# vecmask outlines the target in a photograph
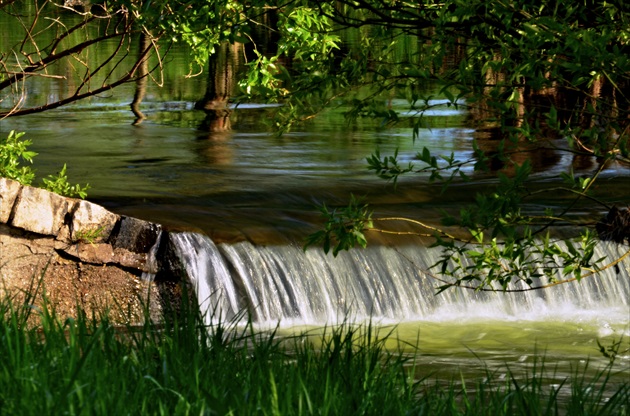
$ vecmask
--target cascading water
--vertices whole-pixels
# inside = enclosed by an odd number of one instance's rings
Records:
[[[214,319],[231,318],[242,308],[238,300],[238,295],[231,275],[224,260],[212,240],[206,236],[195,233],[175,233],[170,235],[171,240],[175,247],[176,253],[182,261],[197,296],[200,309],[206,324],[211,324]]]
[[[247,307],[257,323],[274,323],[279,321],[284,325],[307,324],[319,325],[340,322],[345,320],[358,321],[369,319],[390,322],[425,320],[440,321],[476,318],[509,319],[545,319],[569,316],[573,319],[587,319],[598,316],[624,322],[629,321],[630,264],[628,260],[581,281],[556,286],[545,290],[513,293],[477,292],[470,290],[454,289],[435,295],[439,283],[424,272],[439,259],[440,251],[419,246],[386,247],[376,246],[341,253],[335,258],[318,249],[311,249],[305,252],[298,245],[256,246],[248,242],[215,245],[207,236],[193,233],[175,233],[172,238],[196,291],[202,311],[208,316],[233,317]],[[596,257],[618,258],[623,248],[611,243],[602,243],[597,248]]]

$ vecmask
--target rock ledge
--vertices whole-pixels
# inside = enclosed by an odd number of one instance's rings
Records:
[[[42,189],[22,185],[16,181],[0,177],[0,275],[3,285],[0,291],[4,297],[10,296],[22,300],[27,292],[33,296],[33,288],[40,287],[35,297],[41,301],[45,295],[60,316],[74,316],[79,306],[88,313],[92,311],[99,312],[106,308],[110,310],[111,318],[120,323],[140,323],[148,312],[152,319],[160,319],[165,303],[174,301],[172,294],[179,282],[168,280],[169,273],[161,271],[161,281],[152,281],[158,272],[155,259],[150,258],[150,249],[164,238],[162,226],[139,219],[115,214],[96,204],[83,200],[64,197]]]

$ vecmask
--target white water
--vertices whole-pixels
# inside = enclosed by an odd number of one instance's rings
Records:
[[[438,260],[440,251],[419,246],[392,247],[378,246],[341,253],[335,258],[319,249],[309,249],[306,253],[299,246],[255,246],[248,242],[215,245],[207,236],[191,233],[178,233],[171,236],[196,291],[201,308],[209,321],[216,316],[229,319],[247,307],[256,322],[287,325],[317,325],[337,323],[345,320],[362,321],[369,319],[383,323],[413,321],[460,321],[484,319],[598,321],[604,329],[608,323],[627,325],[630,320],[630,261],[626,260],[619,264],[619,274],[613,266],[593,277],[543,290],[515,293],[476,292],[462,289],[451,289],[435,296],[435,287],[441,284],[424,273]],[[595,258],[605,256],[615,259],[626,250],[611,243],[600,243]]]
[[[194,233],[178,233],[169,235],[176,248],[177,254],[184,265],[197,297],[200,309],[206,324],[212,324],[214,319],[232,318],[241,308],[234,282],[225,262],[214,243],[206,236]]]

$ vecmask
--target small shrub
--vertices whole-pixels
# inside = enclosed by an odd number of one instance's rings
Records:
[[[28,166],[20,166],[23,161],[31,163],[33,158],[38,153],[26,149],[33,143],[29,140],[21,140],[21,137],[26,133],[11,131],[6,138],[0,138],[0,176],[3,177],[16,180],[25,185],[31,184],[35,176],[33,169]]]
[[[66,173],[67,167],[64,163],[62,170],[56,175],[48,175],[48,177],[42,179],[44,184],[44,189],[54,192],[58,194],[70,197],[78,197],[85,199],[87,195],[87,191],[89,188],[89,183],[82,187],[78,184],[74,185],[70,185]]]
[[[98,238],[101,237],[104,231],[104,227],[100,226],[102,227],[86,229],[79,230],[74,233],[74,237],[76,241],[84,242],[91,244],[95,243]]]
[[[29,140],[23,140],[24,132],[16,132],[12,130],[6,138],[0,138],[0,177],[16,180],[24,185],[30,185],[33,181],[35,177],[35,172],[30,166],[21,166],[23,161],[31,163],[37,153],[26,149],[33,143]],[[82,186],[78,184],[71,186],[66,175],[67,167],[64,163],[62,170],[56,175],[50,175],[46,178],[43,178],[43,188],[64,196],[86,198],[89,184]]]

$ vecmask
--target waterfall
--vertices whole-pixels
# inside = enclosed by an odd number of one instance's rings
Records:
[[[169,235],[175,247],[176,252],[185,268],[196,294],[201,312],[206,324],[212,324],[214,319],[231,319],[244,308],[239,302],[237,291],[232,276],[216,246],[208,236],[195,233],[173,233]]]
[[[515,293],[483,292],[454,288],[436,295],[436,287],[441,284],[425,272],[439,259],[441,250],[412,245],[398,247],[376,246],[340,253],[336,258],[318,249],[310,249],[305,252],[297,245],[257,246],[247,242],[215,245],[207,236],[191,233],[177,233],[172,236],[198,297],[202,309],[208,316],[219,313],[229,319],[247,307],[257,323],[281,322],[288,325],[337,323],[345,320],[360,321],[368,319],[389,322],[420,320],[444,321],[479,318],[506,319],[588,319],[603,317],[625,321],[629,320],[630,260],[624,260],[617,268],[611,267],[592,277],[542,290]],[[624,248],[611,243],[600,242],[595,257],[618,258]]]

